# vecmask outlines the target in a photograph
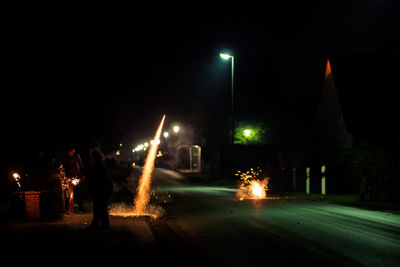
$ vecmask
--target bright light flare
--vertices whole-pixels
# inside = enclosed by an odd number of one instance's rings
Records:
[[[174,126],[173,129],[174,133],[178,133],[180,129],[180,127],[178,126]]]
[[[152,146],[157,145],[161,144],[160,143],[160,140],[158,139],[156,140],[151,140],[150,142]]]
[[[265,198],[266,194],[265,185],[265,181],[252,180],[250,184],[250,188],[251,196],[255,197],[256,198]]]
[[[14,172],[12,175],[15,180],[18,181],[22,178],[21,177],[19,173]]]
[[[223,53],[220,53],[220,57],[223,59],[227,60],[232,57],[231,55]]]
[[[21,185],[19,181],[21,180],[21,177],[19,173],[15,172],[12,174],[12,176],[16,182],[19,187],[21,187]]]
[[[235,175],[240,177],[242,182],[239,189],[236,194],[239,200],[250,199],[266,199],[266,193],[268,190],[268,184],[269,178],[267,177],[261,179],[262,172],[259,168],[255,171],[252,167],[249,171],[244,172],[238,171]]]
[[[75,179],[72,179],[71,183],[75,186],[79,184],[80,183],[80,179],[77,178],[73,178]]]
[[[245,136],[248,137],[251,135],[251,130],[250,129],[246,129],[243,131]]]

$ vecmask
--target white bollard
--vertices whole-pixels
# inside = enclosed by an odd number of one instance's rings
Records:
[[[325,175],[326,167],[325,165],[321,167],[321,172],[322,176],[321,183],[321,193],[322,195],[326,195],[326,179]]]
[[[309,194],[310,194],[310,167],[307,167],[306,170],[306,193]]]

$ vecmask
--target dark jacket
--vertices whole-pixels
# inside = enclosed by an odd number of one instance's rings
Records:
[[[100,196],[109,197],[113,191],[113,185],[112,181],[108,175],[104,166],[101,162],[98,162],[94,164],[87,170],[86,177],[88,184],[89,193],[92,197],[96,197]]]

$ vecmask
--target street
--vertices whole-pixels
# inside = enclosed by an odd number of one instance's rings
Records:
[[[3,140],[0,185],[0,267],[13,266],[91,267],[104,266],[240,266],[400,266],[400,126],[397,90],[399,59],[398,0],[322,1],[267,1],[267,8],[250,2],[239,5],[174,5],[172,1],[135,3],[128,6],[60,3],[23,5],[18,2],[7,3],[2,34],[9,59],[4,66],[10,86],[4,86],[2,117]]]
[[[236,188],[217,186],[181,185],[177,184],[157,187],[154,192],[158,195],[169,195],[168,201],[162,203],[165,212],[162,218],[154,219],[149,217],[129,218],[110,216],[111,230],[85,230],[91,219],[91,213],[66,215],[63,221],[53,222],[9,223],[8,228],[9,244],[2,259],[20,262],[40,262],[44,264],[54,264],[54,259],[65,262],[78,260],[84,262],[130,262],[134,265],[155,265],[202,266],[248,266],[255,263],[260,266],[294,264],[342,266],[399,266],[400,258],[400,215],[395,213],[372,211],[282,196],[278,199],[250,200],[239,201],[235,196]]]
[[[306,263],[314,265],[326,264],[339,265],[355,265],[360,264],[374,266],[397,266],[400,261],[400,216],[395,214],[364,210],[348,207],[282,197],[277,200],[249,200],[239,201],[234,197],[235,190],[221,187],[189,187],[185,188],[169,188],[168,192],[178,196],[183,199],[171,211],[171,216],[176,216],[173,223],[167,222],[172,227],[179,227],[179,231],[189,234],[192,239],[196,240],[199,246],[221,263],[228,265],[239,265],[252,263]]]

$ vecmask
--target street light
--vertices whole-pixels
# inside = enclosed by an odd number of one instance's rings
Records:
[[[234,144],[234,129],[235,125],[234,114],[234,56],[224,53],[220,53],[220,57],[225,60],[227,60],[231,59],[231,112],[232,120],[231,133],[232,137],[231,141],[232,143],[232,147]]]
[[[251,130],[250,129],[246,129],[243,131],[245,136],[248,137],[251,135]]]
[[[232,57],[228,54],[220,53],[220,57],[226,60],[227,60]]]
[[[178,133],[180,129],[180,127],[178,126],[173,126],[173,129],[174,133]]]

